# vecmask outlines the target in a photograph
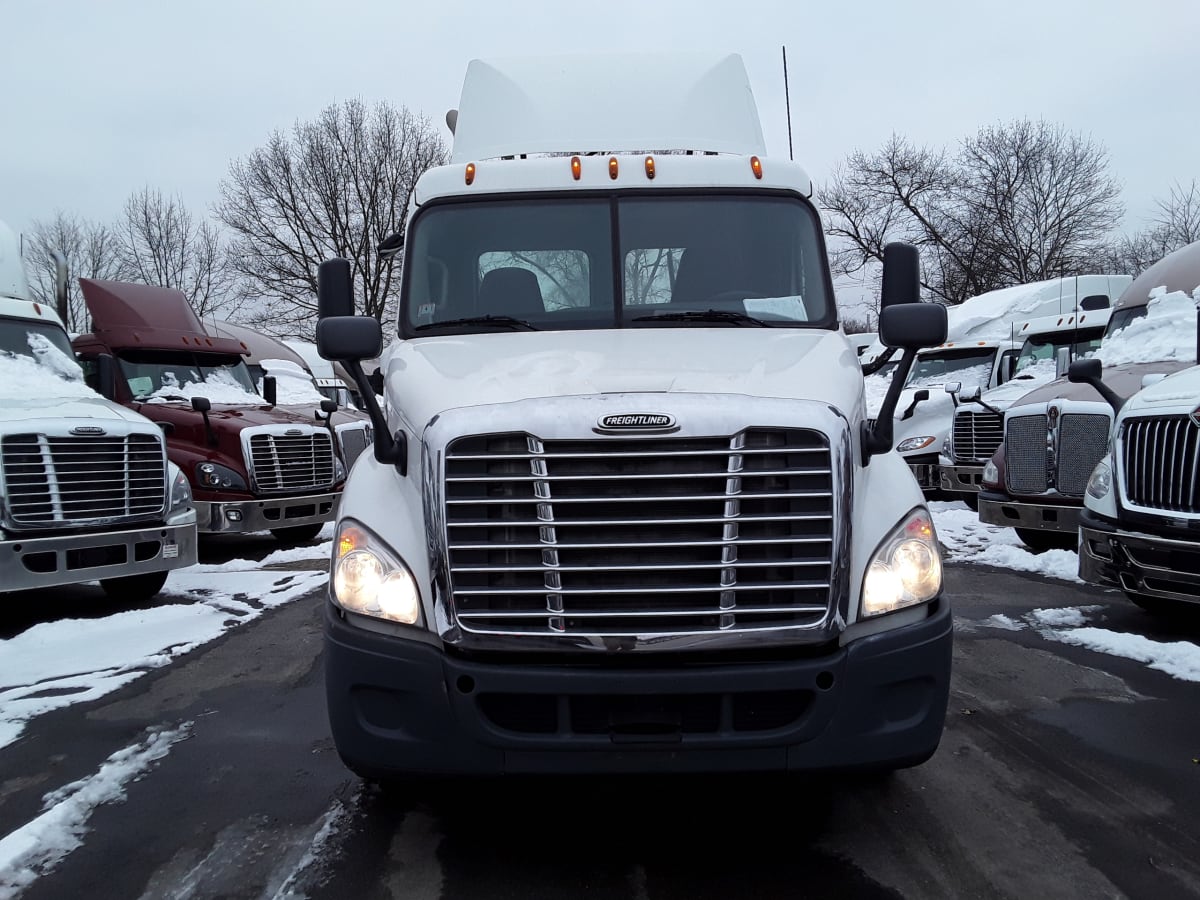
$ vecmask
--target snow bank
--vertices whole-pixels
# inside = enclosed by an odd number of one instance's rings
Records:
[[[318,407],[325,398],[317,389],[310,374],[294,362],[280,359],[263,359],[260,364],[267,373],[276,379],[278,405],[313,405]]]
[[[1042,575],[1070,582],[1083,583],[1078,576],[1078,556],[1076,552],[1065,550],[1051,550],[1037,554],[1025,548],[1011,528],[990,525],[980,522],[977,513],[960,502],[937,501],[928,503],[938,537],[951,561],[976,563]]]
[[[1131,322],[1125,327],[1106,337],[1096,354],[1105,366],[1162,361],[1196,362],[1197,304],[1189,295],[1181,291],[1167,293],[1164,288],[1156,288],[1151,293],[1146,315]],[[1194,293],[1200,294],[1200,288]]]

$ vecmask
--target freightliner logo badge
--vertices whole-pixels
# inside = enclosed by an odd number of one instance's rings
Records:
[[[673,416],[665,414],[641,413],[606,415],[599,420],[599,427],[604,430],[646,430],[655,431],[671,429],[675,427],[676,421]]]
[[[105,435],[106,432],[104,428],[97,426],[76,426],[70,429],[71,434],[80,436],[87,435]]]

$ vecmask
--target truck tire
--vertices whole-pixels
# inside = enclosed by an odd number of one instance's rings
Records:
[[[312,523],[312,524],[274,529],[270,533],[278,540],[283,543],[292,544],[304,543],[312,540],[320,533],[324,523]]]
[[[1031,529],[1017,528],[1015,530],[1020,540],[1032,551],[1039,554],[1048,550],[1057,549],[1076,550],[1078,545],[1077,534]]]
[[[105,594],[115,599],[136,602],[141,602],[152,598],[160,592],[168,577],[168,571],[161,571],[129,576],[118,577],[100,580],[100,585]]]

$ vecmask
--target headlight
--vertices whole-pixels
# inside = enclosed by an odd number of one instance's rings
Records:
[[[998,468],[994,462],[988,461],[985,465],[982,474],[982,482],[989,486],[999,486],[999,472]]]
[[[334,544],[335,549],[331,585],[333,597],[338,606],[348,611],[405,624],[416,624],[420,618],[420,597],[414,578],[406,566],[376,537],[354,522],[347,520],[339,524]]]
[[[1112,485],[1112,473],[1111,468],[1107,462],[1101,461],[1096,466],[1088,481],[1086,489],[1087,494],[1098,500],[1104,499],[1110,493]]]
[[[942,585],[942,567],[940,551],[931,519],[925,509],[918,509],[908,515],[898,528],[887,537],[876,551],[867,568],[862,590],[861,613],[864,618],[878,615],[922,603],[932,599],[940,593]]]
[[[190,485],[183,471],[173,464],[169,464],[168,473],[173,473],[169,497],[168,515],[192,507],[192,494]]]
[[[896,447],[897,451],[903,453],[923,449],[936,441],[936,436],[918,436],[908,438],[900,442]]]
[[[231,468],[211,462],[201,462],[195,466],[195,483],[200,487],[212,490],[218,490],[222,489],[248,491],[247,484],[241,474]]]

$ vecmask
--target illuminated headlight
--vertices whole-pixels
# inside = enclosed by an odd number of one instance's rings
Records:
[[[905,439],[896,446],[896,450],[901,453],[910,452],[922,449],[930,445],[935,442],[937,436],[916,436]]]
[[[175,464],[169,464],[168,471],[171,486],[169,496],[168,515],[190,508],[192,504],[192,494],[190,485],[184,473]]]
[[[1109,495],[1112,487],[1112,470],[1107,462],[1101,461],[1095,468],[1089,479],[1086,489],[1087,494],[1100,501]]]
[[[203,462],[197,464],[195,468],[195,483],[200,487],[213,490],[219,490],[223,489],[244,491],[248,490],[245,480],[240,473],[228,467],[211,462]]]
[[[985,465],[981,477],[984,484],[991,486],[999,486],[999,472],[998,468],[994,462],[988,461]]]
[[[940,593],[942,585],[942,565],[939,547],[931,519],[925,509],[918,509],[908,515],[898,528],[887,537],[876,551],[867,569],[862,590],[861,613],[864,618],[878,615],[929,601]]]
[[[405,565],[377,538],[360,525],[348,520],[340,524],[336,535],[331,589],[335,603],[347,611],[409,625],[417,623],[420,618],[420,597],[414,578]]]

